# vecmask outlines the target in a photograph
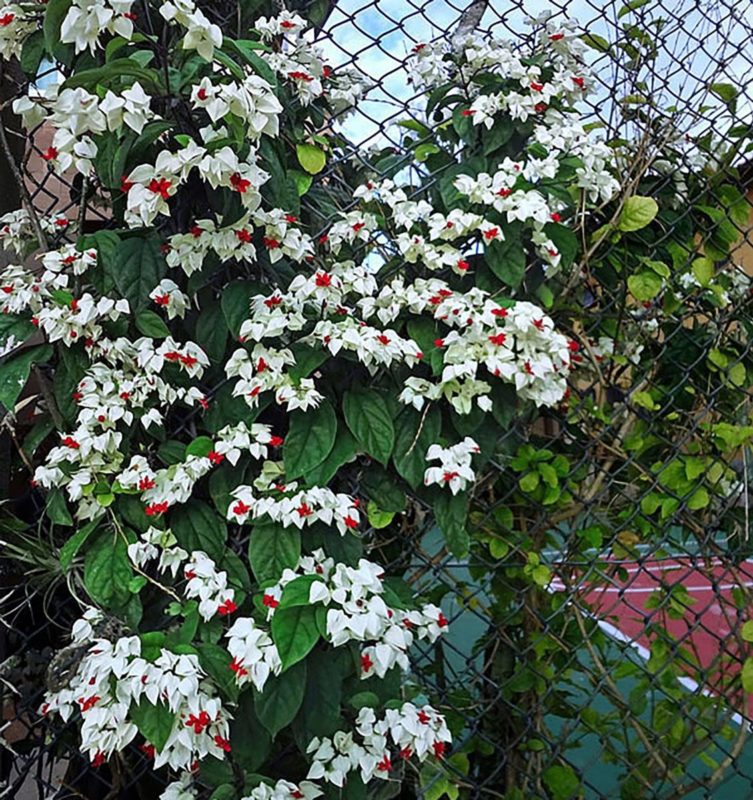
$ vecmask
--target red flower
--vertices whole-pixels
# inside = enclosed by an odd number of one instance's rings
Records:
[[[461,115],[465,117],[469,117],[471,116],[475,113],[475,109],[466,109],[461,112]]]
[[[214,741],[217,746],[225,752],[229,753],[231,750],[231,746],[229,741],[218,734],[214,737]]]
[[[80,444],[72,437],[68,436],[63,438],[61,444],[68,447],[72,449],[80,449]]]
[[[155,482],[152,478],[148,477],[144,477],[139,480],[138,489],[143,492],[155,487]]]
[[[251,510],[251,506],[242,501],[239,500],[232,508],[233,513],[239,516],[247,513]]]
[[[374,665],[374,663],[371,659],[367,652],[361,655],[361,667],[363,672],[365,673],[369,672]]]
[[[244,228],[236,231],[236,236],[239,241],[243,243],[250,243],[252,240],[252,236],[251,232]]]
[[[347,528],[353,529],[357,528],[359,523],[356,519],[349,515],[343,520]]]
[[[561,216],[558,212],[553,212],[550,216],[553,222],[557,223],[561,222]]]
[[[315,282],[316,286],[321,287],[329,287],[331,284],[331,275],[325,272],[318,272],[315,277]]]
[[[506,335],[503,333],[498,333],[500,334],[490,335],[488,338],[491,343],[495,345],[499,346],[503,345],[506,339]]]
[[[458,269],[462,271],[466,271],[469,267],[470,266],[469,262],[461,258],[462,259],[459,259],[456,265]]]
[[[293,80],[300,80],[305,82],[309,82],[313,81],[314,77],[303,71],[292,71],[288,73],[288,77]]]
[[[499,236],[499,229],[495,226],[484,231],[484,236],[487,241],[491,241]]]
[[[268,298],[263,301],[266,306],[271,309],[282,303],[282,297],[277,295]]]
[[[241,677],[248,675],[248,671],[235,657],[229,666],[231,670],[237,675]]]
[[[451,482],[454,478],[459,477],[459,473],[456,471],[446,471],[443,475],[443,480],[447,483]]]
[[[185,724],[187,728],[191,726],[196,734],[202,733],[205,728],[210,724],[211,719],[207,711],[201,711],[198,716],[191,714]]]
[[[433,746],[434,755],[438,758],[442,758],[444,754],[446,746],[444,742],[437,741],[433,743],[432,748]]]
[[[530,86],[531,90],[538,92],[542,90],[544,85],[541,83],[535,82],[531,82]]]
[[[300,517],[303,518],[313,515],[313,510],[306,502],[302,502],[300,506],[296,510]]]
[[[106,762],[106,758],[105,754],[101,751],[97,751],[92,759],[91,763],[93,767],[97,768]]]
[[[51,161],[58,157],[58,151],[55,147],[51,146],[45,151],[41,154],[43,159],[46,161]]]
[[[221,604],[218,608],[218,613],[222,616],[227,616],[237,610],[237,606],[232,600],[228,599]]]
[[[150,181],[147,187],[152,193],[160,195],[162,199],[168,199],[170,195],[168,191],[172,184],[171,182],[165,178],[161,178],[159,179],[155,178]]]
[[[6,27],[11,24],[15,17],[15,15],[9,12],[4,15],[0,18],[0,26]]]
[[[558,41],[563,39],[565,35],[564,33],[555,33],[557,34],[553,34],[549,37],[551,41]]]
[[[129,192],[132,187],[133,187],[134,183],[128,180],[126,175],[122,175],[120,179],[120,187],[122,192],[125,193]]]
[[[154,298],[154,302],[158,305],[162,306],[166,306],[169,304],[170,300],[169,294],[164,294],[158,296]]]
[[[417,715],[419,723],[426,724],[430,723],[430,718],[428,714],[424,711],[420,710]]]
[[[169,503],[166,501],[157,503],[153,503],[146,506],[145,510],[146,516],[158,516],[166,512],[169,508]]]
[[[143,743],[139,748],[141,752],[145,754],[148,759],[153,759],[155,755],[155,745],[148,743]]]
[[[207,99],[207,93],[205,88],[201,87],[197,93],[197,96],[199,100],[204,101]]]
[[[390,343],[390,341],[389,337],[383,334],[381,334],[377,336],[377,340],[382,344],[386,346]]]
[[[280,248],[280,242],[274,238],[268,237],[264,237],[263,240],[264,245],[270,250]]]
[[[385,755],[381,761],[377,765],[377,770],[385,772],[389,772],[391,770],[392,766],[389,756]]]
[[[501,307],[496,309],[492,310],[492,314],[495,316],[504,318],[505,317],[506,317],[508,313],[506,308]]]
[[[234,173],[230,178],[230,183],[233,189],[234,189],[243,195],[251,186],[251,181],[243,178],[239,173]]]
[[[284,442],[283,438],[275,435],[270,437],[269,445],[272,447],[277,447],[281,446]]]
[[[191,233],[194,238],[199,238],[205,230],[200,227],[201,226],[195,225],[190,228],[189,233]]]
[[[446,618],[442,612],[440,612],[437,621],[437,625],[441,628],[447,627],[449,623],[448,619]]]
[[[81,697],[78,701],[81,708],[81,712],[83,713],[91,709],[101,698],[96,695],[94,695],[85,699]]]
[[[206,454],[211,463],[215,465],[219,465],[224,459],[224,455],[213,450]]]
[[[275,609],[279,606],[279,601],[273,596],[268,594],[264,594],[262,601],[263,605],[268,608]]]
[[[583,89],[585,85],[585,81],[583,77],[579,77],[573,76],[572,79],[575,84],[580,88]]]

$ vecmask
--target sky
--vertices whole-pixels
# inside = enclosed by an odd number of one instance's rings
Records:
[[[490,0],[481,27],[491,28],[506,37],[525,30],[525,18],[550,11],[576,21],[585,29],[612,42],[624,41],[623,26],[636,25],[650,31],[661,17],[668,21],[654,38],[659,52],[652,68],[642,74],[650,95],[660,98],[662,106],[677,106],[681,127],[696,134],[712,128],[718,135],[729,126],[731,117],[723,102],[707,91],[710,83],[728,83],[741,91],[737,101],[736,118],[749,121],[753,118],[753,18],[751,0],[649,0],[641,7],[618,19],[618,12],[623,3],[610,0],[560,0],[559,4],[534,0],[510,2]],[[340,0],[326,23],[325,38],[320,41],[333,65],[352,63],[377,83],[342,128],[352,141],[366,144],[385,141],[379,127],[400,114],[406,104],[411,111],[417,110],[403,62],[414,44],[439,38],[453,28],[467,3],[435,0]],[[600,84],[588,113],[607,120],[615,111],[608,97],[635,94],[627,84],[624,71],[615,71],[613,58],[591,50],[589,54]],[[690,111],[707,106],[700,115]]]

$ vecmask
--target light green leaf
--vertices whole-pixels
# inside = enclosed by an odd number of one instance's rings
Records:
[[[308,174],[319,174],[326,164],[326,155],[322,149],[311,144],[304,143],[296,145],[296,154],[300,165]]]
[[[656,216],[658,212],[658,205],[653,198],[636,195],[630,197],[626,200],[618,221],[618,229],[624,232],[637,231],[647,226]]]

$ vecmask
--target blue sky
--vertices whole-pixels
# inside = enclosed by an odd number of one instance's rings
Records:
[[[658,40],[659,53],[653,69],[643,74],[650,94],[660,97],[663,105],[678,105],[683,129],[699,133],[712,126],[722,131],[729,116],[722,103],[707,92],[709,83],[728,82],[741,90],[736,117],[749,120],[753,115],[753,84],[749,77],[753,70],[753,17],[750,0],[654,0],[621,18],[616,17],[622,2],[566,0],[557,6],[540,0],[510,3],[490,0],[481,26],[491,27],[504,35],[525,30],[524,17],[552,10],[576,21],[587,30],[614,42],[620,39],[624,24],[636,24],[644,28],[662,16],[668,20]],[[413,44],[438,38],[455,25],[467,2],[453,5],[445,0],[340,0],[327,22],[327,39],[322,42],[331,61],[336,64],[353,63],[378,83],[343,128],[353,141],[368,143],[378,140],[379,125],[399,115],[404,104],[415,109],[412,92],[402,63]],[[594,51],[590,57],[603,85],[597,95],[598,116],[608,117],[610,106],[605,102],[617,78],[610,59]],[[619,97],[632,92],[623,79],[614,92]],[[711,105],[700,117],[688,113],[688,109]]]

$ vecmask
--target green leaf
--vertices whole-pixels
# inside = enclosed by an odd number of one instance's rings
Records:
[[[692,273],[703,287],[708,286],[712,280],[715,272],[714,263],[711,259],[704,257],[696,258],[692,263]]]
[[[38,30],[34,32],[24,40],[20,58],[20,64],[23,71],[33,82],[36,79],[42,59],[44,55],[46,47],[45,39],[43,31]]]
[[[166,265],[155,236],[142,236],[129,238],[122,242],[115,252],[113,260],[103,266],[113,279],[114,284],[121,296],[128,300],[132,311],[139,311],[149,304],[149,294],[159,283],[166,273]]]
[[[358,390],[345,392],[343,403],[343,411],[347,425],[365,451],[381,463],[386,466],[394,446],[395,434],[391,413],[384,399],[375,391]]]
[[[409,408],[402,412],[397,419],[393,460],[398,473],[414,489],[422,485],[426,466],[426,453],[430,445],[438,441],[441,428],[441,413],[437,407],[431,407],[422,414]]]
[[[200,343],[211,362],[220,362],[224,355],[227,342],[227,330],[221,305],[216,302],[205,304],[196,322],[196,341]]]
[[[235,681],[235,673],[229,668],[232,660],[227,650],[219,645],[210,643],[202,643],[197,646],[200,664],[224,694],[233,702],[237,701],[240,691]]]
[[[658,206],[655,200],[649,197],[635,195],[630,197],[626,200],[618,221],[618,229],[624,232],[636,231],[648,226],[658,213]]]
[[[369,523],[374,530],[379,530],[388,527],[391,523],[395,516],[395,512],[392,512],[381,510],[373,500],[370,500],[367,505],[367,516]]]
[[[223,43],[228,46],[247,64],[260,76],[268,82],[273,89],[277,86],[277,78],[275,73],[261,56],[258,55],[257,50],[263,49],[259,42],[241,39],[235,40],[225,37]]]
[[[136,315],[135,322],[136,328],[145,336],[151,338],[163,338],[169,336],[170,332],[166,324],[158,314],[149,310],[143,310]]]
[[[226,321],[228,329],[234,338],[238,338],[242,323],[250,317],[250,298],[257,294],[264,293],[264,286],[254,281],[236,281],[228,284],[222,289],[221,304],[221,309]]]
[[[544,782],[552,796],[552,800],[569,800],[575,796],[579,789],[581,782],[571,767],[567,766],[554,765],[549,767],[544,771],[543,777]]]
[[[468,554],[470,543],[470,539],[466,529],[466,522],[468,514],[468,495],[462,492],[454,496],[448,491],[442,491],[438,495],[433,507],[437,523],[444,537],[448,550],[454,555],[460,558]]]
[[[230,726],[233,758],[246,772],[253,772],[258,769],[264,764],[270,749],[272,741],[269,734],[260,721],[255,710],[255,700],[252,692],[246,691],[241,694],[238,709]]]
[[[300,165],[308,174],[318,174],[324,167],[326,163],[326,155],[322,149],[311,144],[296,144],[296,154]]]
[[[76,71],[63,82],[62,89],[83,87],[92,92],[97,86],[122,85],[138,81],[149,94],[164,94],[164,88],[160,81],[160,75],[156,70],[142,66],[135,58],[117,58],[102,66]],[[124,82],[123,78],[132,78],[134,81]]]
[[[303,738],[307,743],[316,736],[331,736],[338,728],[342,718],[341,704],[343,673],[350,655],[343,649],[335,653],[322,650],[315,651],[306,661],[307,671],[304,696],[296,724],[304,734]]]
[[[285,727],[293,721],[303,702],[306,687],[307,669],[305,662],[300,662],[280,675],[269,678],[264,687],[264,691],[256,696],[255,703],[255,709],[258,719],[273,739]],[[275,613],[274,620],[280,612]]]
[[[309,190],[313,182],[313,177],[298,170],[290,170],[288,173],[288,177],[294,181],[298,195],[301,197],[305,195]]]
[[[62,23],[70,8],[73,0],[50,0],[46,3],[43,24],[43,30],[45,46],[48,54],[53,55],[55,47],[59,44]]]
[[[276,523],[255,524],[250,535],[248,556],[252,571],[258,582],[277,581],[286,568],[295,569],[301,554],[301,533],[295,527],[285,528]]]
[[[161,702],[156,705],[151,704],[144,698],[138,703],[132,703],[129,710],[129,716],[147,742],[153,745],[158,752],[164,747],[173,729],[177,715]]]
[[[67,570],[75,557],[81,548],[98,528],[101,520],[97,519],[89,523],[74,533],[65,543],[60,550],[59,557],[60,564],[63,570]]]
[[[596,51],[607,53],[610,49],[610,43],[603,37],[593,33],[586,33],[580,37],[584,43],[593,49],[598,50]]]
[[[73,520],[67,506],[65,496],[61,490],[54,489],[48,493],[48,499],[45,511],[49,519],[55,524],[65,526],[73,526]]]
[[[344,425],[339,425],[336,440],[331,452],[323,462],[315,468],[307,473],[307,478],[310,485],[315,486],[327,486],[341,466],[353,460],[357,451],[357,442],[348,429]]]
[[[644,270],[635,275],[631,275],[628,279],[627,284],[632,295],[639,301],[647,301],[651,300],[658,295],[663,286],[662,278],[653,271],[648,270]]]
[[[37,330],[37,329],[30,320],[22,317],[10,314],[0,315],[0,349],[4,349],[9,341],[14,340],[16,344],[21,344]]]
[[[617,15],[618,19],[623,17],[632,11],[637,9],[645,5],[651,1],[649,0],[629,0],[629,2],[625,3],[619,10]]]
[[[486,263],[494,274],[504,283],[512,288],[518,288],[522,282],[525,273],[526,261],[526,253],[521,240],[522,223],[514,222],[504,228],[505,239],[501,241],[496,239],[487,244],[485,250],[485,257]]]
[[[316,575],[303,575],[294,579],[285,585],[279,604],[280,609],[298,606],[309,605],[309,599],[312,584],[323,581]]]
[[[96,539],[86,553],[84,569],[84,585],[88,594],[94,602],[106,607],[123,606],[129,599],[128,585],[133,575],[131,566],[127,553],[127,545],[122,536],[114,534],[109,531]]]
[[[303,476],[323,462],[333,449],[337,431],[337,421],[334,409],[328,400],[323,400],[317,408],[305,412],[297,410],[292,413],[290,425],[283,448],[283,455],[287,480],[294,480]]]
[[[560,269],[566,269],[571,266],[574,261],[579,248],[578,239],[574,231],[565,225],[561,224],[549,223],[544,227],[544,231],[551,240],[560,254],[561,258]]]
[[[42,363],[50,359],[53,353],[53,348],[49,345],[41,345],[24,350],[0,362],[0,404],[10,411],[14,409],[16,402],[27,382],[33,364]]]
[[[224,521],[203,501],[192,499],[185,504],[177,506],[171,513],[170,526],[181,547],[190,552],[194,550],[201,550],[207,553],[209,557],[217,561],[221,559],[224,553],[227,536],[227,529]]]
[[[726,83],[712,83],[709,88],[711,92],[722,100],[725,104],[729,105],[733,104],[739,94],[738,90],[734,85]]]
[[[741,635],[744,641],[749,642],[753,642],[753,620],[747,620],[743,625],[741,631]]]
[[[284,670],[286,670],[306,657],[316,644],[320,636],[315,617],[315,607],[309,606],[297,606],[285,609],[278,608],[272,618],[271,627],[272,637],[277,647]]]
[[[185,456],[192,456],[206,457],[213,449],[213,442],[211,438],[207,436],[200,436],[196,438],[185,447]]]
[[[741,675],[742,684],[745,691],[749,693],[753,693],[753,657],[747,657],[744,663]]]

